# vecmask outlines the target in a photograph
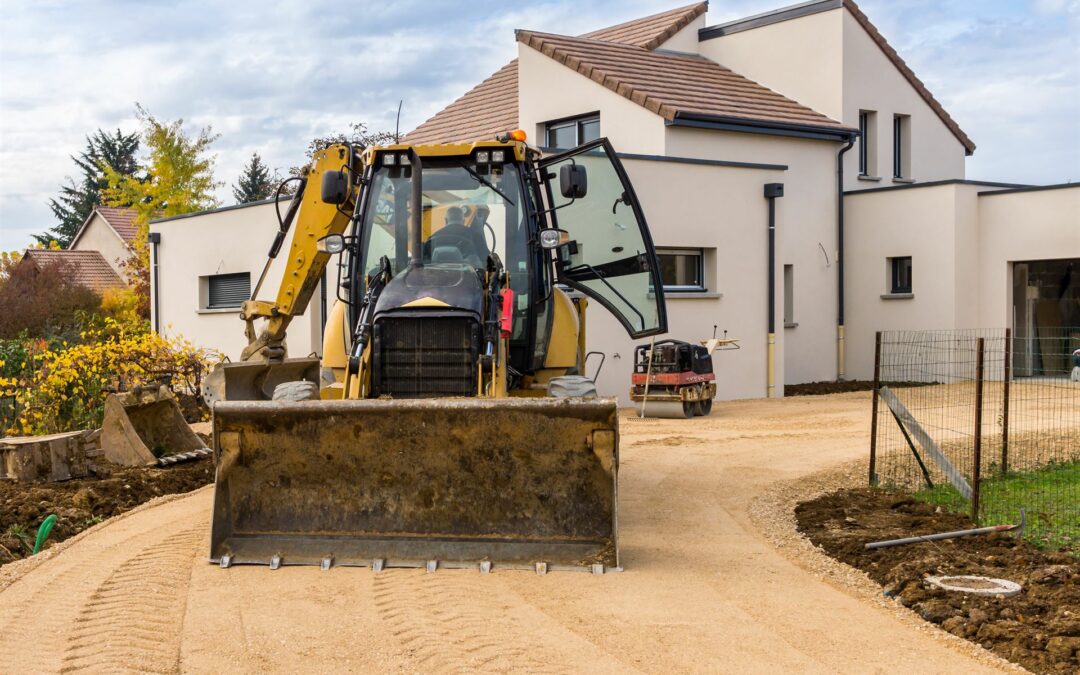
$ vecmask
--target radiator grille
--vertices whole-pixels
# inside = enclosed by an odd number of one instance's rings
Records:
[[[479,348],[479,328],[477,323],[468,317],[424,317],[414,316],[380,318],[375,324],[373,377],[375,394],[403,398],[450,396],[474,396],[476,392],[476,366]]]

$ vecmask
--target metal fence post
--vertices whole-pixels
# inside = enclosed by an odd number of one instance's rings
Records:
[[[872,397],[872,410],[869,465],[869,485],[877,485],[876,468],[876,458],[878,415],[880,382],[880,374],[882,343],[882,332],[878,330],[875,334],[875,350]]]
[[[1001,476],[1005,476],[1008,472],[1009,458],[1009,427],[1011,364],[1013,347],[1011,328],[1006,328],[1005,333],[1003,388],[1002,427]]]
[[[978,337],[976,344],[975,419],[974,424],[974,462],[972,484],[972,520],[978,523],[980,511],[982,424],[983,393],[984,377],[984,337]]]

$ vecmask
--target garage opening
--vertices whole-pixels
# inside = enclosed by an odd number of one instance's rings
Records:
[[[1013,262],[1013,295],[1014,375],[1021,376],[1068,377],[1074,365],[1074,352],[1080,349],[1080,258]]]

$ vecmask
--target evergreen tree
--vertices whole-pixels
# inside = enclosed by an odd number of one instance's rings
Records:
[[[82,173],[82,178],[78,183],[68,176],[68,185],[61,186],[59,196],[50,200],[50,207],[59,223],[47,232],[33,236],[44,245],[56,240],[64,249],[68,246],[80,227],[96,206],[101,203],[100,191],[107,186],[106,169],[110,169],[119,175],[132,176],[137,169],[136,156],[139,146],[139,133],[125,134],[118,129],[112,134],[99,130],[86,138],[86,148],[80,154],[70,156]]]
[[[232,189],[233,194],[238,204],[243,204],[267,199],[273,196],[278,182],[276,174],[272,174],[257,152],[252,154],[251,158],[237,182]]]

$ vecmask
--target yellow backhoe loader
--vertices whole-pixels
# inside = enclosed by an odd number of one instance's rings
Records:
[[[598,572],[617,567],[618,428],[615,399],[598,398],[592,381],[583,376],[586,297],[609,309],[633,338],[666,332],[665,306],[655,251],[633,188],[608,140],[600,139],[546,158],[516,130],[493,140],[440,145],[332,146],[317,153],[280,220],[269,258],[275,258],[293,229],[277,299],[257,300],[267,270],[241,311],[250,341],[241,361],[220,366],[204,391],[213,408],[216,472],[210,559],[225,568],[233,564],[394,566],[555,569],[572,568]],[[307,308],[320,279],[337,267],[337,298],[326,320],[322,358],[286,358],[284,343],[289,321]]]

